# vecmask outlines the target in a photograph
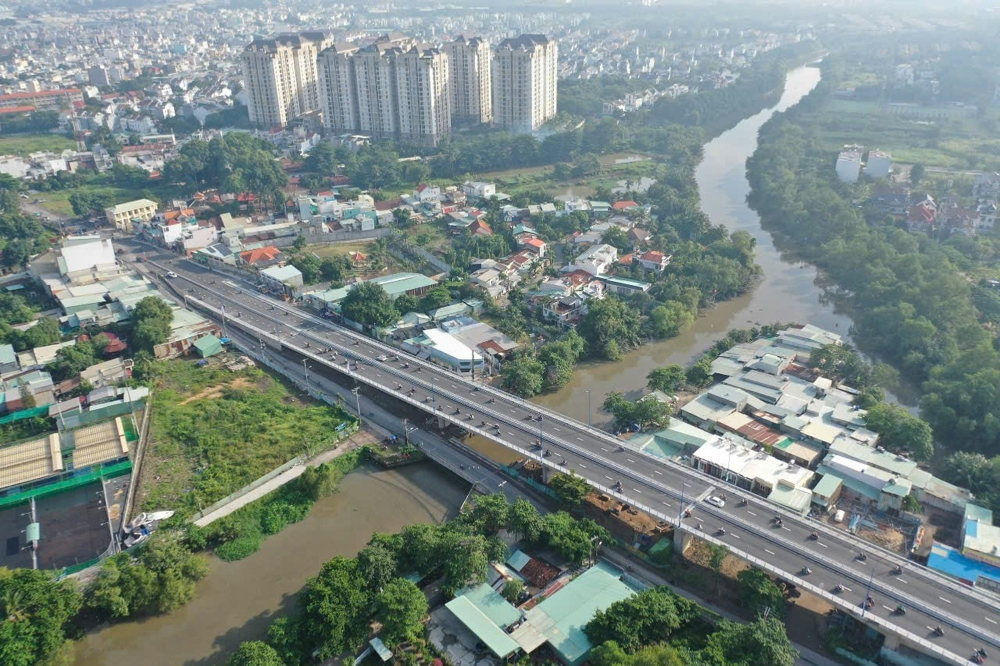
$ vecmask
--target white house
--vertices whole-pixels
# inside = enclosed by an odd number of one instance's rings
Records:
[[[473,181],[466,181],[462,186],[462,190],[465,195],[469,197],[488,198],[496,195],[496,185],[492,183]]]
[[[579,270],[586,272],[595,277],[604,274],[617,259],[617,248],[607,244],[600,244],[592,247],[585,251],[564,267],[561,272],[571,272]]]
[[[877,150],[871,150],[865,168],[865,174],[873,178],[888,178],[891,165],[891,154]]]
[[[440,202],[441,191],[439,187],[426,184],[420,184],[417,188],[413,196],[422,203]]]
[[[845,146],[844,150],[839,154],[836,164],[836,172],[839,179],[844,182],[855,183],[858,179],[861,171],[862,155],[862,148],[859,146]]]
[[[635,258],[645,269],[661,272],[670,264],[671,256],[658,251],[648,251]]]

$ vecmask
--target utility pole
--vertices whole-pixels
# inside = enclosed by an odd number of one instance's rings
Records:
[[[304,378],[307,394],[309,390],[309,382],[307,361],[303,357],[302,362],[304,373]]]
[[[588,397],[588,427],[592,427],[592,421],[591,398],[591,390],[587,388],[586,392]]]
[[[227,331],[226,322],[226,308],[224,303],[220,304],[221,308],[222,316],[223,331],[224,337],[229,338]]]

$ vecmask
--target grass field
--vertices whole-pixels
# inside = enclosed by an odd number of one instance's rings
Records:
[[[85,185],[74,189],[48,191],[39,194],[40,206],[55,214],[73,217],[74,213],[69,200],[71,195],[77,192],[85,192],[90,194],[101,193],[106,193],[111,195],[116,203],[126,202],[134,199],[138,196],[133,190],[118,187]]]
[[[350,418],[346,413],[304,397],[276,376],[254,368],[231,373],[214,359],[208,366],[200,369],[193,361],[176,360],[159,363],[156,370],[150,444],[144,465],[139,498],[144,509],[172,509],[187,516],[219,500],[298,455],[321,451],[336,442],[336,428]]]
[[[319,244],[309,246],[308,250],[313,253],[322,258],[343,256],[354,252],[369,253],[374,240],[364,240],[341,243]]]
[[[26,134],[0,137],[0,154],[9,154],[26,156],[34,152],[52,151],[56,152],[66,149],[76,149],[76,142],[64,136],[49,134]]]

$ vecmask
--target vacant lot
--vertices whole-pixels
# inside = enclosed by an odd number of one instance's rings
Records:
[[[341,410],[305,399],[275,376],[253,367],[233,374],[216,363],[199,369],[193,361],[175,360],[158,364],[155,378],[150,447],[143,467],[138,499],[145,510],[173,509],[187,515],[213,503],[300,454],[321,451],[335,441],[336,430],[348,417]]]
[[[64,136],[49,134],[25,134],[0,137],[0,154],[9,154],[26,156],[34,152],[52,151],[57,152],[67,149],[76,149],[76,142]]]

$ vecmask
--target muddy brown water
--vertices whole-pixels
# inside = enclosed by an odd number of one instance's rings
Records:
[[[756,260],[763,270],[763,277],[751,292],[736,299],[718,304],[698,317],[694,324],[677,337],[664,341],[647,344],[628,354],[620,362],[585,364],[578,366],[570,383],[558,392],[536,398],[537,402],[584,422],[588,420],[588,392],[592,423],[606,426],[611,420],[600,408],[606,394],[614,389],[634,398],[645,388],[647,373],[656,367],[676,363],[684,365],[695,359],[729,330],[776,322],[810,323],[847,336],[852,321],[824,297],[815,268],[778,251],[769,233],[761,228],[759,216],[745,204],[749,188],[745,173],[745,160],[756,150],[759,128],[777,112],[793,107],[820,82],[821,74],[817,67],[802,67],[789,72],[783,93],[777,105],[745,120],[705,145],[703,159],[695,173],[703,210],[714,224],[723,224],[731,231],[746,231],[756,239]]]
[[[133,663],[148,666],[176,666],[180,664],[221,664],[243,641],[263,638],[272,619],[292,609],[295,596],[309,577],[317,573],[324,562],[337,555],[352,556],[365,545],[373,532],[394,532],[411,523],[438,523],[457,513],[469,486],[430,462],[393,471],[360,470],[345,477],[338,493],[317,503],[306,519],[267,539],[259,552],[239,562],[227,563],[212,557],[209,574],[199,584],[195,599],[172,614],[105,627],[78,643],[75,663],[81,666],[107,666]]]

